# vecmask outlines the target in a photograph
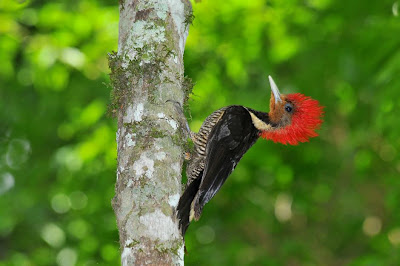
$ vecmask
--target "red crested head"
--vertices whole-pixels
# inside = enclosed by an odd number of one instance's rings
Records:
[[[310,138],[318,136],[318,134],[315,130],[319,129],[322,122],[323,112],[324,107],[320,106],[318,101],[299,93],[285,95],[281,95],[277,87],[270,76],[270,80],[272,91],[271,96],[269,117],[270,121],[273,126],[270,130],[264,131],[260,134],[262,138],[285,144],[296,145],[302,142],[307,142]]]

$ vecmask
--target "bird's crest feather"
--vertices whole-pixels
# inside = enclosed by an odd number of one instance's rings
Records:
[[[260,134],[262,138],[285,144],[296,145],[302,142],[308,142],[310,138],[318,136],[318,134],[315,130],[319,128],[323,120],[321,119],[323,115],[323,106],[320,106],[318,101],[299,93],[285,95],[286,99],[294,104],[295,108],[292,118],[292,120],[290,124],[284,127],[269,131],[264,131]]]

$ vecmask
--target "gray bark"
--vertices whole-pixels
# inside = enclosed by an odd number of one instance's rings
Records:
[[[120,0],[120,18],[118,52],[110,55],[109,60],[111,71],[110,77],[113,87],[111,108],[118,120],[117,143],[118,155],[117,178],[114,198],[112,204],[116,215],[120,238],[121,260],[122,265],[183,265],[184,246],[174,211],[179,200],[181,189],[181,178],[185,138],[179,116],[173,104],[166,100],[178,101],[182,106],[187,94],[185,90],[183,56],[185,43],[188,32],[187,18],[191,18],[192,13],[190,2],[186,0]]]

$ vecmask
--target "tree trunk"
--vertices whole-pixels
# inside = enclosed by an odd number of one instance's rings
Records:
[[[182,238],[178,229],[178,222],[175,217],[175,210],[181,193],[181,177],[185,139],[179,114],[170,100],[178,102],[183,106],[183,102],[187,98],[188,90],[185,86],[183,59],[184,48],[188,31],[188,23],[193,14],[189,0],[120,0],[120,16],[118,52],[110,54],[109,61],[111,72],[110,76],[113,87],[111,109],[118,119],[117,143],[118,157],[116,192],[112,205],[116,215],[120,238],[121,260],[122,265],[183,265],[184,249]]]

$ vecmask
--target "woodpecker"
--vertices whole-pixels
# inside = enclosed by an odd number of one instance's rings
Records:
[[[203,123],[198,133],[190,133],[195,148],[186,170],[188,181],[184,192],[180,198],[177,208],[177,216],[179,220],[179,226],[183,237],[192,219],[199,220],[204,206],[219,190],[245,153],[260,137],[278,143],[296,145],[302,142],[306,142],[310,139],[319,135],[315,130],[319,128],[322,122],[323,108],[318,101],[299,93],[282,95],[270,75],[269,80],[271,88],[270,111],[269,113],[259,111],[239,105],[233,105],[221,108],[209,115]]]

